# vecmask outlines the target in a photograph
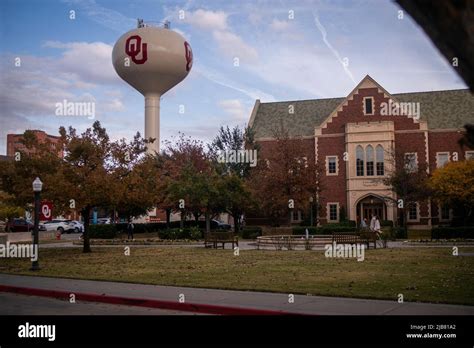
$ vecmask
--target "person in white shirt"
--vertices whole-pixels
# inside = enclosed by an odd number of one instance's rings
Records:
[[[377,234],[378,238],[382,234],[380,222],[378,218],[379,217],[375,215],[373,219],[374,221],[373,231]],[[371,224],[372,226],[372,221]]]

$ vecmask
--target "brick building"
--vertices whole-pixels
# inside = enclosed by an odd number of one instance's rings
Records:
[[[458,141],[463,135],[463,126],[467,123],[474,123],[474,98],[468,90],[455,90],[391,94],[370,77],[366,76],[347,97],[326,99],[263,103],[257,99],[248,124],[255,132],[255,137],[261,148],[260,161],[275,142],[272,131],[275,124],[283,124],[290,137],[302,138],[307,148],[307,156],[315,160],[322,172],[322,190],[318,220],[322,223],[339,222],[341,209],[345,210],[348,219],[353,220],[378,215],[383,220],[395,221],[397,217],[397,207],[389,202],[398,198],[380,181],[392,170],[393,162],[387,157],[403,153],[411,166],[424,166],[430,172],[450,161],[474,158],[474,151],[461,146]],[[418,202],[410,207],[407,222],[414,228],[425,228],[447,222],[454,216],[451,208],[439,206],[436,202]],[[292,212],[292,222],[301,221],[301,212]]]
[[[23,134],[7,134],[7,156],[13,158],[17,151],[22,151],[27,153],[35,150],[30,150],[26,149],[24,145],[22,144]],[[48,141],[52,144],[52,147],[58,143],[61,137],[47,134],[47,133],[41,130],[31,130],[35,135],[40,143],[44,143]],[[62,158],[63,157],[63,153],[62,149],[58,151],[58,156]]]

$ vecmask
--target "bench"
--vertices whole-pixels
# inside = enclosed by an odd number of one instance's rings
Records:
[[[360,237],[366,244],[368,250],[370,247],[370,243],[373,243],[374,247],[375,250],[376,248],[377,238],[377,234],[374,232],[367,230],[361,230],[359,233]]]
[[[226,242],[227,243],[231,243],[232,245],[232,249],[234,249],[234,245],[238,245],[238,238],[233,232],[229,232],[228,231],[224,232],[205,232],[204,235],[204,244],[206,248],[212,247],[216,249],[217,249],[219,243],[222,243],[222,247],[224,250]]]
[[[333,241],[337,244],[353,244],[362,243],[366,244],[368,250],[370,247],[370,243],[373,243],[375,250],[376,246],[377,236],[375,232],[367,231],[359,231],[359,233],[341,232],[333,232]]]

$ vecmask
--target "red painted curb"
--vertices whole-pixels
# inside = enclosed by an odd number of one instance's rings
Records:
[[[4,285],[0,285],[0,292],[6,292],[26,295],[48,297],[64,299],[69,300],[71,293],[75,295],[76,300],[133,306],[175,310],[200,313],[220,315],[301,315],[303,314],[280,311],[233,307],[191,303],[182,303],[170,301],[146,299],[133,298],[85,293],[70,292],[58,290],[51,290]]]

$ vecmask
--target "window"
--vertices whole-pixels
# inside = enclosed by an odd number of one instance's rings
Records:
[[[417,221],[418,219],[418,203],[412,203],[414,204],[410,204],[408,208],[408,220],[411,221]]]
[[[337,175],[338,173],[338,169],[337,156],[326,156],[326,174],[329,175]]]
[[[376,150],[376,165],[377,175],[379,176],[383,176],[384,174],[384,150],[382,146],[381,145],[377,145]]]
[[[363,100],[364,111],[364,115],[373,115],[374,113],[373,106],[374,100],[373,102],[373,97],[365,97]]]
[[[364,151],[362,147],[363,146],[358,145],[356,149],[356,176],[364,176]]]
[[[465,159],[468,160],[474,160],[474,151],[466,151],[465,154]]]
[[[439,206],[440,210],[440,220],[450,220],[451,218],[451,211],[448,205],[446,204]]]
[[[329,211],[329,221],[338,221],[338,203],[330,203],[329,205],[328,203]]]
[[[404,162],[405,167],[408,172],[416,172],[418,167],[417,153],[405,153],[405,164]]]
[[[298,222],[302,221],[302,212],[299,210],[295,211],[291,211],[291,221],[294,222]]]
[[[374,151],[372,146],[370,145],[368,145],[366,149],[366,175],[369,176],[373,176],[374,174]]]
[[[436,154],[436,158],[437,168],[441,168],[442,167],[448,162],[449,162],[449,152],[437,152]]]

